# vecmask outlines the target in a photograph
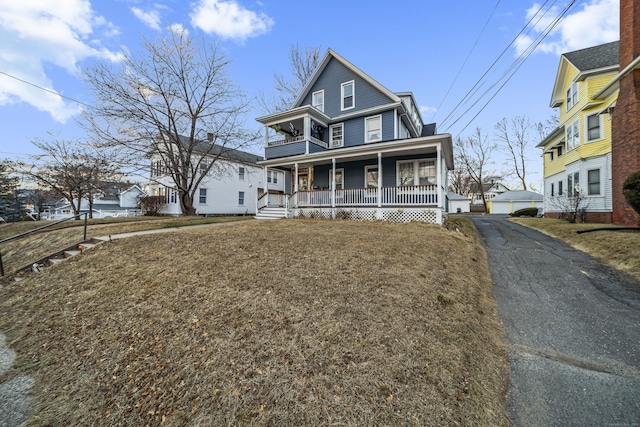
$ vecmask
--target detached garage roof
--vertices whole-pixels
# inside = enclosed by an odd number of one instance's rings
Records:
[[[449,191],[447,194],[448,199],[454,201],[452,200],[459,201],[470,201],[469,198],[459,195],[456,193]]]
[[[525,190],[518,190],[516,191],[508,191],[496,196],[491,199],[491,202],[497,202],[504,201],[502,202],[521,201],[543,201],[543,195],[531,191]]]

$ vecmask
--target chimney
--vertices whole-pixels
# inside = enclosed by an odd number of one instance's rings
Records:
[[[620,79],[619,86],[619,93],[612,119],[612,201],[613,207],[612,222],[617,224],[634,226],[638,224],[639,218],[635,211],[627,204],[622,191],[623,184],[629,175],[640,170],[640,70],[636,69]],[[619,65],[621,71],[640,55],[640,0],[620,0],[620,34]]]

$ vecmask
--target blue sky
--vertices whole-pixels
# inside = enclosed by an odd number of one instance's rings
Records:
[[[289,70],[288,53],[291,45],[331,48],[390,90],[397,92],[412,91],[420,107],[424,121],[438,123],[438,131],[466,138],[479,125],[491,138],[494,125],[501,119],[523,114],[533,121],[544,121],[554,113],[548,105],[561,53],[619,39],[619,0],[546,1],[514,0],[487,0],[378,2],[281,0],[156,0],[56,0],[0,0],[0,121],[3,131],[0,137],[0,158],[24,159],[39,151],[29,142],[37,138],[48,138],[51,131],[61,140],[83,137],[76,120],[83,105],[50,93],[55,92],[91,106],[92,100],[79,76],[81,69],[97,59],[117,60],[121,47],[136,52],[144,36],[153,37],[171,25],[181,25],[192,35],[214,41],[219,38],[222,47],[233,62],[228,70],[232,79],[250,96],[272,91],[274,71],[286,75]],[[561,11],[572,3],[570,10],[507,82],[501,78]],[[541,181],[542,162],[537,151],[533,149],[529,182]],[[484,84],[462,108],[455,108],[486,72]],[[249,125],[259,127],[253,119],[263,113],[257,106],[246,118]],[[503,170],[501,156],[496,154],[495,171]],[[494,68],[489,67],[502,55]],[[47,88],[49,93],[32,85]]]

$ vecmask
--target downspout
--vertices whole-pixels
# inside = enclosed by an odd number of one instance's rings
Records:
[[[298,177],[299,169],[297,161],[295,164],[295,172],[294,191],[295,196],[294,199],[294,207],[298,209]]]
[[[377,157],[378,155],[378,173],[377,194],[377,207],[381,209],[382,195],[382,153],[378,151]]]
[[[437,189],[437,207],[442,209],[443,204],[444,192],[442,188],[442,164],[441,147],[439,144],[437,147],[437,177],[436,175],[437,183],[436,181]]]

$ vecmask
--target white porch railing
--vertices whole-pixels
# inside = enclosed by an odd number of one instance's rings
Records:
[[[335,200],[332,200],[332,190],[320,190],[298,191],[297,196],[297,205],[304,207],[322,207],[341,206],[377,206],[378,202],[378,188],[358,188],[354,189],[340,189],[335,191]],[[418,185],[419,186],[383,187],[381,190],[381,198],[380,202],[382,206],[423,206],[427,205],[434,206],[438,204],[437,185]],[[295,203],[295,197],[292,201]]]
[[[303,136],[299,136],[295,137],[290,137],[273,141],[267,141],[267,147],[272,147],[284,145],[303,141],[307,141]],[[328,144],[323,141],[318,139],[314,137],[309,137],[309,141],[313,143],[326,149],[328,149]]]

